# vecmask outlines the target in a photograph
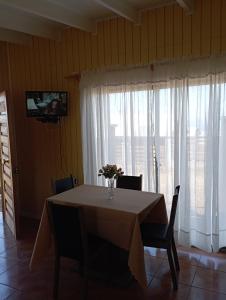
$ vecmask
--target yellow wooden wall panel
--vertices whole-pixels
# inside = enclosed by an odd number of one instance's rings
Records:
[[[144,12],[143,12],[142,16],[141,31],[141,64],[146,64],[148,63],[149,45],[148,41],[149,31],[149,24],[148,15],[148,11]]]
[[[222,36],[221,34],[222,44],[221,42],[222,50],[221,48],[222,52],[222,53],[226,53],[226,1],[222,1],[221,19],[221,28]]]
[[[226,0],[212,0],[212,41],[211,45],[212,47],[211,51],[215,54],[220,54],[221,48],[221,17],[222,5],[222,1],[226,2],[224,1]]]
[[[177,5],[175,5],[174,8],[174,57],[177,58],[182,57],[183,55],[183,9],[181,8]]]
[[[104,54],[105,62],[105,66],[110,66],[111,64],[111,46],[111,37],[110,24],[109,20],[103,22],[104,40],[104,50],[105,56]]]
[[[89,68],[90,68],[91,64],[92,66],[91,51],[91,35],[90,33],[86,33],[85,36],[85,45],[86,61],[86,67]],[[74,54],[76,54],[75,52]]]
[[[211,19],[212,21],[211,14],[212,9],[211,4],[212,0],[202,0],[202,11],[201,30],[201,55],[204,56],[209,56],[211,52]]]
[[[72,40],[73,34],[71,29],[70,28],[65,32],[66,36],[66,56],[67,70],[67,74],[66,72],[65,76],[72,74],[72,72],[74,72],[73,66],[72,61],[73,63],[73,55],[74,57],[73,49],[73,45]],[[85,57],[82,62],[83,62],[83,69],[87,68],[86,67],[86,61],[85,61],[86,56],[85,49],[85,43],[84,34],[83,32],[81,39],[82,40],[81,44],[81,48],[83,52]]]
[[[33,77],[35,82],[38,83],[44,78],[43,75],[42,73],[41,75],[41,68],[42,66],[46,67],[46,65],[48,58],[48,54],[45,47],[45,52],[42,58],[42,64],[40,64],[40,56],[41,52],[39,47],[40,41],[38,37],[33,37],[33,49],[36,51],[33,51]],[[44,43],[46,43],[46,41],[47,40],[43,39],[42,40],[41,46],[42,44],[44,47]],[[46,82],[45,82],[46,84],[48,83]]]
[[[57,75],[58,89],[62,90],[63,88],[63,68],[62,51],[62,43],[61,43],[58,41],[55,42],[56,46],[55,48],[56,52],[56,59]],[[76,52],[76,57],[78,57],[78,52]],[[74,64],[75,68],[79,65]]]
[[[198,1],[194,1],[194,12],[192,15],[192,42],[191,40],[192,46],[192,57],[200,57],[201,55],[201,32],[202,8],[202,2],[199,0]]]
[[[50,53],[49,49],[50,45],[49,44],[49,40],[45,39],[43,39],[39,45],[40,49],[42,46],[44,49],[44,63],[45,77],[45,81],[46,89],[49,89],[51,86],[51,75],[49,69],[50,71],[50,65],[51,67],[50,60]],[[41,77],[40,80],[38,81],[41,81]],[[40,63],[41,65],[41,60]]]
[[[91,60],[92,64],[91,65],[91,69],[96,69],[98,65],[98,45],[97,34],[91,34]]]
[[[80,113],[79,90],[79,84],[77,80],[72,78],[65,78],[65,76],[88,70],[93,70],[111,66],[135,65],[152,63],[159,60],[170,60],[186,57],[194,58],[225,53],[226,49],[226,4],[224,0],[196,0],[194,12],[192,16],[186,14],[178,5],[174,5],[143,12],[141,16],[141,25],[137,25],[118,17],[97,23],[97,33],[86,33],[76,29],[64,29],[61,41],[50,41],[43,38],[33,37],[32,45],[28,46],[8,45],[9,60],[11,71],[12,93],[16,112],[16,132],[18,139],[18,150],[21,172],[20,183],[23,188],[21,206],[23,211],[27,211],[36,216],[40,216],[44,200],[51,192],[50,178],[59,178],[72,173],[83,183]],[[63,118],[59,124],[44,124],[37,121],[33,118],[27,118],[24,100],[24,91],[29,90],[49,90],[51,89],[65,90],[69,92],[68,116]],[[0,69],[8,74],[6,43],[0,42]],[[9,88],[9,76],[3,76],[0,72],[0,86],[1,90]]]
[[[48,58],[48,53],[46,53],[46,47],[44,47],[44,43],[47,42],[43,39],[39,39],[39,43],[38,44],[40,47],[38,53],[39,51],[39,62],[40,66],[39,67],[41,76],[40,79],[36,79],[36,80],[34,83],[35,87],[34,89],[38,90],[45,89],[48,87],[48,83],[46,80],[46,71],[48,72],[46,68],[46,61]],[[35,52],[33,48],[32,55],[37,61],[37,55],[36,50]]]
[[[79,72],[79,67],[78,50],[78,30],[77,30],[74,28],[72,28],[71,31],[71,35],[72,41],[71,39],[72,49],[72,61],[71,61],[73,72],[75,73]]]
[[[149,11],[149,62],[152,62],[156,60],[157,44],[156,27],[156,15],[155,11]]]
[[[126,55],[125,53],[126,59],[126,65],[132,65],[133,63],[133,24],[131,22],[127,21],[125,23],[125,39]]]
[[[165,20],[165,8],[161,8],[157,10],[156,15],[156,22],[157,28],[156,28],[157,46],[157,59],[160,60],[164,59],[165,55],[165,30],[164,26]]]
[[[174,57],[174,22],[173,24],[174,16],[174,6],[167,6],[169,7],[165,7],[165,46],[165,57],[166,59],[170,59]]]
[[[78,31],[78,49],[79,63],[79,67],[80,67],[79,71],[87,69],[86,68],[86,62],[85,51],[85,47],[84,32],[80,31]],[[67,55],[67,53],[64,54]],[[70,75],[69,72],[68,75]]]
[[[125,20],[121,18],[116,19],[118,20],[118,64],[121,65],[125,65],[126,61],[126,56],[125,37]]]
[[[8,64],[7,47],[6,43],[0,41],[0,71],[1,69],[0,76],[0,85],[1,91],[4,90],[9,90],[9,75]]]
[[[66,76],[69,75],[69,71],[67,65],[67,40],[66,31],[65,29],[62,36],[61,45],[61,49],[62,53],[61,51],[62,61],[62,66],[63,78],[66,74]],[[78,56],[80,52],[79,49],[78,47],[78,49]]]
[[[104,38],[104,27],[102,22],[98,22],[97,27],[97,31],[98,47],[98,65],[99,67],[103,67],[105,64],[105,55]],[[80,41],[79,42],[80,44]]]
[[[183,46],[183,57],[191,57],[192,53],[192,19],[191,15],[188,15],[188,14],[184,12],[183,15],[183,42],[182,40]]]
[[[133,25],[133,64],[138,65],[141,63],[141,27],[137,25]]]
[[[108,21],[110,22],[111,38],[111,42],[112,52],[111,50],[112,55],[111,62],[112,60],[112,65],[117,65],[119,64],[118,55],[118,25],[117,18],[115,18]]]

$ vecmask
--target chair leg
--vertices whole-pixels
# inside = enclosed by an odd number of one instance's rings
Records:
[[[81,295],[81,300],[85,300],[87,299],[88,289],[88,269],[86,265],[87,264],[84,264],[83,271],[82,270],[83,276],[82,290]]]
[[[58,298],[58,293],[59,281],[60,265],[60,256],[56,256],[55,260],[54,273],[54,281],[53,294],[53,298],[56,299]]]
[[[172,253],[172,249],[171,245],[167,248],[167,252],[168,258],[171,274],[172,279],[173,283],[173,287],[175,291],[176,290],[178,289],[177,277],[177,274],[175,269],[173,257]]]
[[[172,241],[172,248],[174,259],[175,264],[177,272],[178,271],[180,271],[179,261],[178,258],[177,251],[174,238],[173,236]]]

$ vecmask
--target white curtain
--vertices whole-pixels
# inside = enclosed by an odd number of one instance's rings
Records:
[[[143,190],[155,191],[155,177],[153,157],[153,148],[155,147],[158,163],[159,191],[165,195],[168,211],[170,211],[172,197],[175,185],[180,183],[181,187],[175,228],[177,233],[179,243],[185,245],[193,245],[208,251],[217,250],[221,247],[226,246],[226,161],[225,157],[226,149],[226,74],[222,69],[225,58],[220,60],[207,60],[156,66],[154,71],[147,67],[131,70],[92,73],[84,75],[81,84],[81,103],[84,175],[85,183],[94,184],[104,184],[103,178],[97,176],[98,169],[107,163],[115,163],[123,168],[125,174],[132,175],[143,174]]]

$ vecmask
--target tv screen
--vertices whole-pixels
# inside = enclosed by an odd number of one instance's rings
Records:
[[[26,94],[26,100],[27,116],[32,117],[58,116],[63,116],[67,115],[67,99],[68,97],[67,92],[61,91],[27,91]]]

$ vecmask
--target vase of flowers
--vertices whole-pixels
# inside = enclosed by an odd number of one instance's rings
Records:
[[[124,174],[124,173],[121,168],[118,168],[117,165],[113,165],[107,164],[100,169],[98,173],[98,176],[104,176],[105,178],[108,182],[108,194],[110,199],[112,199],[114,194],[114,185],[115,179],[116,179],[120,176]]]

